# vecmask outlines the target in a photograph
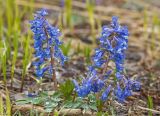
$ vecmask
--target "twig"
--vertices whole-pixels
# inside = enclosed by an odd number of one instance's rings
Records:
[[[146,108],[141,106],[137,106],[139,109],[144,110],[150,111],[157,114],[160,114],[160,111],[159,111],[152,109]]]

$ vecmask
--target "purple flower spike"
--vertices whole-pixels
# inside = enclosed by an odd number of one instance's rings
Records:
[[[63,43],[59,40],[60,34],[61,36],[60,30],[56,27],[54,27],[50,24],[49,23],[45,17],[49,13],[45,10],[47,9],[40,9],[42,10],[35,12],[37,13],[34,18],[34,20],[30,21],[31,27],[31,29],[34,34],[34,42],[35,56],[37,59],[37,61],[32,64],[36,67],[36,74],[38,78],[42,78],[45,72],[48,72],[51,76],[53,72],[53,65],[50,61],[50,63],[47,62],[52,60],[52,58],[55,58],[62,66],[67,59],[63,54],[60,48],[60,45]],[[54,49],[52,52],[52,48],[54,48]]]
[[[136,81],[131,80],[125,77],[124,70],[124,64],[125,56],[126,56],[125,52],[128,48],[128,35],[129,37],[128,28],[125,26],[121,26],[118,21],[118,17],[114,16],[113,15],[111,24],[110,25],[106,25],[102,27],[101,37],[99,39],[99,47],[95,49],[95,53],[92,58],[92,64],[89,68],[89,71],[86,78],[82,80],[82,84],[79,88],[78,95],[85,97],[88,94],[92,92],[93,93],[102,92],[100,91],[105,90],[100,98],[103,101],[107,100],[108,96],[112,89],[114,93],[116,99],[120,102],[125,102],[126,98],[132,95],[132,91],[139,91],[140,89],[140,83]],[[109,85],[106,90],[106,84],[108,81],[109,75],[110,77],[112,73],[114,74],[113,81],[109,81]],[[111,61],[112,62],[113,66],[108,66],[108,65]],[[115,85],[113,86],[110,85]]]

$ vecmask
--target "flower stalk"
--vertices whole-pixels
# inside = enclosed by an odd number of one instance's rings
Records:
[[[60,48],[60,46],[62,43],[59,39],[59,38],[61,35],[60,30],[56,27],[52,26],[47,20],[45,17],[49,13],[44,9],[41,10],[36,12],[38,13],[35,14],[34,20],[30,21],[31,27],[32,32],[34,33],[34,42],[35,56],[37,59],[33,64],[36,68],[36,72],[35,72],[38,79],[42,79],[45,74],[45,73],[49,74],[52,79],[54,83],[54,88],[56,91],[57,87],[57,82],[55,68],[55,61],[58,61],[63,67],[64,63],[67,59],[63,54]]]
[[[49,38],[46,28],[44,27],[45,32],[47,40],[47,47],[50,48],[50,60],[51,58],[50,63],[51,65],[54,66],[54,58],[52,54],[54,54],[54,50],[52,46],[49,47]],[[57,81],[55,72],[54,67],[52,70],[52,79],[54,83],[54,89],[57,90]]]
[[[92,58],[93,64],[89,67],[89,71],[87,76],[88,77],[83,79],[81,84],[79,85],[74,79],[73,81],[75,85],[75,90],[78,94],[80,97],[84,97],[91,93],[91,92],[95,94],[100,93],[101,95],[102,96],[98,96],[100,100],[104,102],[104,101],[108,100],[108,98],[111,92],[113,92],[114,98],[120,102],[124,102],[126,98],[132,95],[132,91],[136,91],[140,89],[140,83],[136,81],[130,79],[124,75],[124,68],[125,52],[128,48],[128,38],[129,34],[128,29],[126,26],[121,26],[118,21],[118,17],[114,16],[113,15],[111,24],[103,26],[102,29],[101,35],[99,39],[99,47],[95,49],[95,53]],[[108,79],[111,74],[113,74],[114,78],[112,79],[116,81],[108,81]],[[108,65],[109,61],[110,62],[114,63],[114,66],[110,67]]]

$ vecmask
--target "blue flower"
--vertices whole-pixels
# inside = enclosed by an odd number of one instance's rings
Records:
[[[49,13],[44,9],[41,10],[36,12],[35,17],[34,15],[34,20],[30,21],[31,27],[31,29],[34,34],[33,39],[34,37],[34,45],[35,53],[35,57],[37,57],[37,61],[34,63],[33,64],[36,68],[36,73],[37,77],[41,77],[43,76],[45,72],[47,72],[52,75],[53,71],[53,66],[50,65],[54,65],[50,62],[51,63],[47,63],[52,60],[50,59],[53,58],[59,62],[62,66],[67,59],[63,54],[60,48],[60,46],[62,43],[59,39],[59,38],[61,35],[60,31],[57,27],[53,27],[47,20],[45,17]]]
[[[75,83],[75,89],[77,92],[79,96],[83,96],[84,97],[88,95],[88,94],[92,92],[94,93],[101,92],[101,90],[105,90],[100,98],[103,101],[107,100],[109,94],[111,89],[114,91],[115,98],[120,102],[124,102],[126,98],[132,95],[132,91],[139,91],[140,89],[140,83],[126,78],[124,72],[124,61],[126,56],[125,52],[128,48],[128,35],[129,37],[128,28],[125,26],[121,26],[118,21],[118,17],[114,16],[113,15],[111,25],[106,25],[102,27],[101,37],[99,39],[99,47],[95,49],[95,53],[92,58],[92,64],[93,65],[89,66],[89,70],[87,74],[87,78],[86,78],[82,80],[82,83],[79,87],[78,83]],[[108,82],[108,78],[111,74],[113,71],[115,74],[116,80],[115,78],[112,84],[110,80],[109,85],[106,90],[105,82],[106,84]],[[115,64],[116,65],[109,66],[107,65],[111,62]],[[115,85],[114,87],[112,86],[111,88],[111,85]],[[115,84],[115,80],[116,82],[118,84]]]
[[[43,67],[45,68],[37,68],[36,70],[36,74],[38,78],[43,77],[44,73],[44,72],[48,70],[48,67]]]
[[[88,68],[90,75],[96,75],[97,73],[97,72],[94,66],[89,66]]]
[[[135,91],[140,91],[141,86],[140,82],[137,81],[133,81],[132,86],[132,90]]]
[[[92,87],[91,82],[89,79],[85,79],[84,81],[83,79],[83,82],[81,86],[79,86],[76,80],[73,80],[74,86],[75,84],[75,90],[77,93],[79,97],[86,97],[91,91],[91,85]]]
[[[111,85],[109,85],[106,90],[102,93],[101,99],[102,101],[106,101],[111,90]]]
[[[116,72],[116,77],[119,81],[120,80],[125,76],[121,74],[122,73]]]
[[[113,16],[112,18],[111,27],[112,25],[113,29],[117,30],[121,27],[120,26],[118,22],[118,17],[117,16]]]
[[[93,56],[93,60],[95,64],[96,67],[100,67],[104,64],[103,63],[107,62],[103,59],[104,51],[100,49],[95,49],[95,55]]]
[[[46,9],[42,9],[38,11],[37,10],[37,15],[44,16],[48,15],[48,13]]]
[[[92,82],[91,90],[95,93],[101,91],[101,90],[104,86],[105,84],[103,80],[99,79],[96,80]]]
[[[112,70],[108,70],[104,76],[103,79],[104,80],[108,79],[108,77],[112,74]]]
[[[115,87],[115,92],[114,92],[117,100],[120,102],[124,102],[125,100],[123,93],[123,90],[120,86],[118,82],[116,89]]]

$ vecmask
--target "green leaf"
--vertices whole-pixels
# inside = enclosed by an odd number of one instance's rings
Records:
[[[36,105],[37,104],[41,104],[43,100],[41,97],[35,97],[37,98],[32,98],[31,103]]]
[[[90,57],[91,51],[90,47],[85,47],[84,50],[84,55],[87,63],[90,63]]]
[[[65,0],[65,4],[64,9],[65,7],[64,11],[65,9],[65,22],[66,26],[69,26],[71,30],[72,26],[72,19],[71,21],[72,17],[71,19],[72,15],[72,0]]]
[[[46,102],[45,105],[45,107],[49,107],[53,108],[57,106],[59,104],[56,102]]]
[[[46,107],[45,112],[52,112],[53,108],[47,108]]]
[[[59,115],[58,111],[54,111],[54,116],[59,116]]]
[[[100,100],[96,100],[96,104],[97,104],[98,111],[102,111],[103,105],[103,104],[102,100],[98,99]]]
[[[103,116],[103,112],[97,112],[96,116]]]
[[[52,102],[48,101],[44,103],[45,110],[46,112],[50,112],[59,105],[58,104],[57,102]]]
[[[73,104],[72,101],[66,101],[64,104],[64,108],[71,108]]]
[[[22,105],[30,103],[30,101],[28,100],[23,99],[25,100],[17,100],[16,103],[18,105]]]
[[[62,101],[62,99],[60,98],[55,98],[53,97],[50,99],[56,102]]]
[[[43,91],[41,92],[40,92],[39,96],[42,97],[48,97],[48,92],[47,91]]]
[[[95,95],[91,94],[89,94],[88,97],[90,103],[96,103],[96,99]]]
[[[148,96],[148,102],[147,100],[148,108],[153,109],[153,100],[151,96]],[[153,115],[151,111],[149,111],[149,116],[152,116]]]
[[[71,49],[71,41],[72,43],[71,39],[67,44],[62,44],[61,47],[62,50],[64,55],[67,56],[68,56],[69,53]]]
[[[7,89],[6,90],[6,112],[7,116],[11,116],[11,103],[9,93]]]
[[[79,102],[83,103],[84,102],[82,98],[81,97],[77,97],[75,100],[75,102]]]
[[[83,110],[88,110],[90,108],[88,104],[86,103],[85,103],[81,105],[81,108],[85,109]]]
[[[59,92],[55,92],[52,96],[56,98],[60,97],[62,94]]]
[[[44,98],[38,97],[35,98],[27,98],[19,100],[16,101],[17,106],[18,105],[29,104],[29,103],[37,105],[35,104],[41,104],[43,102]]]
[[[72,108],[81,108],[79,107],[83,104],[80,102],[75,102],[77,103],[73,103]]]
[[[60,85],[60,92],[61,92],[65,99],[70,99],[72,95],[74,89],[74,85],[72,81],[71,80],[67,80],[65,83]]]
[[[4,115],[4,108],[2,96],[0,94],[0,115],[4,116],[2,115]]]
[[[97,111],[97,107],[96,104],[90,104],[89,107],[91,109]]]

